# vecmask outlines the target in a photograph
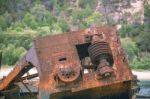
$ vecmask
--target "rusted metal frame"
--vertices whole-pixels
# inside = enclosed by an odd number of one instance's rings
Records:
[[[9,86],[10,86],[15,82],[19,81],[22,76],[33,67],[28,65],[23,68],[20,70],[19,71],[17,67],[15,67],[15,68],[8,76],[7,75],[8,79],[4,79],[0,84],[0,90],[4,90],[5,89]],[[25,67],[26,67],[26,69],[24,69]],[[11,79],[10,80],[10,78],[11,78]],[[9,80],[9,81],[8,82],[8,80]],[[7,84],[8,83],[10,84]]]
[[[35,66],[38,66],[38,62],[36,54],[35,47],[33,46],[28,52],[19,62],[15,67],[8,75],[8,76],[5,77],[2,81],[1,83],[0,81],[0,91],[5,89],[6,88],[14,82],[18,80],[28,71]]]
[[[5,89],[11,84],[14,79],[19,73],[21,70],[20,66],[16,66],[8,75],[6,78],[4,78],[0,84],[0,91],[4,90]]]
[[[32,92],[26,84],[21,80],[21,82],[27,90],[31,93],[32,93]]]
[[[72,45],[81,44],[86,44],[85,39],[84,37],[86,33],[86,31],[77,31],[77,32],[70,34],[68,33],[59,35],[51,36],[50,38],[50,36],[38,39],[35,42],[35,47],[33,46],[28,52],[28,53],[23,61],[19,61],[23,64],[25,63],[29,63],[24,67],[22,64],[21,67],[22,67],[20,71],[23,72],[18,74],[15,79],[16,81],[20,79],[22,77],[23,79],[22,75],[28,71],[28,69],[35,65],[37,69],[38,69],[40,77],[39,91],[39,95],[40,97],[40,92],[45,92],[41,94],[43,94],[47,92],[49,95],[52,91],[53,93],[62,92],[68,88],[70,82],[64,87],[58,88],[59,91],[55,91],[56,86],[53,84],[58,82],[57,79],[54,78],[57,73],[57,66],[59,65],[59,61],[58,63],[55,63],[55,58],[53,55],[53,54],[60,53],[64,52],[66,54],[62,54],[68,59],[71,59],[63,65],[65,65],[70,62],[78,61],[80,62],[75,65],[74,64],[73,68],[81,64],[79,64],[82,60],[78,59],[79,54],[78,54],[74,51],[76,50],[75,47],[73,49]],[[122,59],[118,56],[115,56],[114,64],[115,64],[117,81],[111,80],[111,78],[109,82],[105,82],[100,80],[95,80],[95,77],[92,75],[96,72],[92,70],[93,72],[86,75],[83,74],[83,80],[81,80],[79,87],[73,88],[77,91],[80,91],[92,88],[94,89],[100,87],[105,87],[103,86],[106,85],[112,85],[116,83],[117,82],[122,83],[123,79],[125,81],[129,80],[129,78],[124,78],[127,76],[129,77],[133,74],[127,73],[130,71],[129,68],[125,68],[127,67],[125,63],[122,63]],[[95,28],[98,29],[94,32],[102,33],[105,35],[106,41],[109,44],[115,48],[111,49],[113,53],[112,54],[114,57],[114,53],[118,51],[119,50],[115,50],[118,49],[118,42],[113,41],[111,38],[111,34],[108,34],[112,32],[112,28],[107,27],[104,27],[100,28]],[[92,42],[97,41],[97,35],[93,34],[95,35],[95,40]],[[81,68],[87,67],[86,66],[89,64],[84,64],[85,66],[82,66]],[[115,39],[117,36],[114,32],[113,34]],[[93,66],[90,64],[87,68],[92,69],[89,67]],[[70,58],[69,56],[73,56],[75,58]],[[58,57],[59,58],[57,54],[56,56],[56,61]],[[74,82],[78,83],[77,79],[76,81],[73,81],[74,84]],[[123,70],[126,73],[122,73]],[[106,87],[110,88],[109,87],[109,86],[105,86]],[[123,56],[125,55],[121,55],[121,57]],[[26,79],[26,77],[23,78]],[[72,86],[71,84],[70,88]],[[63,38],[63,42],[62,40]]]
[[[40,75],[37,73],[30,75],[16,79],[15,82],[20,82],[24,80],[28,80],[38,77]]]
[[[27,80],[35,78],[39,76],[39,74],[38,73],[34,73],[36,74],[29,75],[21,78],[21,80],[23,80],[27,79]]]
[[[22,83],[23,85],[28,91],[31,95],[32,97],[33,95],[33,94],[29,87],[22,81],[28,78],[32,78],[30,79],[37,77],[38,75],[38,73],[35,74],[31,75],[21,78],[20,77],[18,81]]]
[[[42,43],[41,41],[37,39],[37,43],[36,43],[39,49],[42,53],[45,53],[43,52],[42,51],[42,50],[45,51],[43,50],[46,46],[47,47],[48,50],[48,46],[50,49],[50,47],[54,48],[50,45],[48,45],[50,44],[45,42],[51,42],[54,47],[55,44],[56,48],[57,46],[59,50],[59,48],[63,48],[62,47],[58,47],[59,44],[59,42],[57,43],[53,41],[56,41],[57,39],[55,35],[55,40],[53,39],[52,43],[51,41],[51,37],[49,40],[48,37],[44,38],[42,38]],[[102,33],[105,33],[106,39],[110,39],[106,41],[110,41],[107,43],[111,43],[112,42],[109,36],[110,36],[109,33],[106,32],[110,32],[112,31],[108,28],[105,28],[105,26],[103,30],[103,27],[102,28]],[[76,34],[75,37],[77,37],[73,39],[79,39],[78,41],[80,41],[77,43],[81,44],[84,44],[85,42],[84,43],[81,37],[82,35],[79,35],[78,35],[80,32],[81,31],[77,31],[77,36]],[[40,59],[46,59],[43,57],[47,57],[48,54],[38,54],[36,55],[40,55],[38,56],[42,58]],[[74,41],[71,39],[70,38],[69,42],[75,42],[75,40]],[[52,53],[50,52],[46,52],[46,53],[50,53],[49,55]],[[63,34],[67,36],[69,35],[67,34]],[[41,49],[40,50],[41,46],[43,49]],[[49,58],[46,58],[47,62],[48,60],[47,59]],[[45,67],[40,66],[43,68]],[[63,38],[64,37],[60,38],[63,39]],[[67,44],[69,43],[64,43]],[[46,45],[45,47],[44,44]],[[83,37],[84,35],[83,33],[83,35]],[[42,75],[44,75],[43,73]],[[100,29],[101,31],[101,28]],[[106,30],[108,31],[105,31]]]
[[[22,81],[24,80],[21,80],[21,82],[28,91],[29,92],[31,97],[34,96],[32,92],[28,86]]]
[[[16,77],[13,81],[15,81],[15,82],[19,80],[23,75],[31,69],[34,67],[31,65],[27,65],[29,66],[24,67]]]

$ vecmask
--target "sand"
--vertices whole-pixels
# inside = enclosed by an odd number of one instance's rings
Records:
[[[150,80],[150,71],[146,70],[142,70],[138,71],[139,70],[133,70],[133,72],[132,70],[133,74],[137,75],[138,79],[141,80]]]

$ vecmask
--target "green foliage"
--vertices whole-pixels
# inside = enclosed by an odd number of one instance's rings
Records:
[[[137,44],[142,51],[150,51],[150,38],[149,33],[145,32],[141,32],[143,33],[140,33],[138,37],[136,39]]]
[[[135,61],[131,63],[132,68],[137,69],[147,69],[145,70],[150,69],[150,58],[142,58],[144,59],[136,60]]]
[[[133,41],[137,44],[138,48],[142,51],[150,51],[150,44],[149,41],[150,43],[150,38],[149,33],[144,31],[144,27],[145,29],[144,25],[136,25],[132,24],[131,26],[131,24],[129,25],[125,24],[127,25],[124,24],[120,30],[120,34],[122,38],[128,37],[132,38]],[[148,28],[148,32],[150,29],[150,28]]]
[[[141,52],[145,52],[149,53],[150,51],[150,37],[149,35],[150,27],[149,23],[147,21],[148,24],[143,23],[145,24],[132,24],[124,23],[122,24],[122,28],[120,29],[120,33],[121,37],[125,38],[123,40],[122,38],[122,43],[125,49],[126,54],[127,52],[127,57],[129,61],[130,65],[131,63],[132,68],[137,69],[150,69],[150,58],[148,57],[144,57],[144,58],[137,54],[143,53]],[[147,20],[148,19],[150,18],[150,5],[145,5],[144,14]],[[131,39],[127,39],[127,37],[129,38]]]
[[[0,0],[0,14],[4,13],[6,11],[7,7],[8,0]]]
[[[131,38],[136,37],[137,37],[140,33],[141,35],[144,30],[144,26],[142,25],[126,24],[122,24],[122,27],[119,32],[120,32],[121,37],[124,37],[122,38],[127,37],[133,37]]]
[[[38,36],[43,36],[65,32],[70,31],[72,27],[74,28],[83,29],[89,27],[94,24],[97,25],[102,25],[106,23],[103,17],[100,12],[95,11],[98,1],[101,1],[101,4],[106,5],[104,4],[110,3],[110,2],[115,4],[121,1],[119,0],[77,0],[73,1],[63,0],[34,0],[36,1],[28,0],[1,0],[0,3],[0,50],[3,50],[3,60],[2,64],[6,64],[11,65],[15,64],[18,59],[22,57],[25,53],[32,45],[32,40]],[[129,61],[131,65],[132,63],[133,68],[150,68],[149,65],[148,67],[149,61],[145,58],[143,58],[139,61],[140,57],[137,55],[142,51],[150,52],[150,39],[149,32],[145,31],[145,29],[144,25],[140,24],[130,24],[125,20],[122,24],[121,23],[122,27],[120,30],[120,34],[122,38],[122,40],[121,40]],[[146,4],[145,9],[145,13],[144,13],[147,18],[150,18],[150,6]],[[108,18],[105,18],[108,22],[109,25],[113,23],[113,21],[111,17],[106,17]],[[147,28],[147,30],[150,31],[150,26],[148,23]],[[128,17],[128,15],[126,12],[126,17]],[[137,14],[135,17],[138,18]]]
[[[17,60],[25,54],[26,50],[22,47],[20,47],[16,48],[14,45],[10,44],[3,50],[3,54],[2,59],[3,59],[2,63],[4,64],[13,65],[15,63],[16,63]]]
[[[150,5],[145,5],[144,8],[144,15],[150,17]]]
[[[3,31],[4,30],[7,28],[7,24],[6,20],[4,16],[0,16],[0,27]]]
[[[39,22],[42,22],[46,14],[46,10],[45,6],[40,4],[36,4],[31,10],[31,14],[34,15],[35,20]]]
[[[38,24],[35,19],[33,15],[29,13],[26,13],[24,18],[23,21],[27,27],[29,27],[33,29],[36,29],[38,25]]]
[[[7,12],[6,12],[2,15],[0,15],[0,27],[3,31],[4,30],[11,25],[12,19],[11,15]]]
[[[51,32],[54,33],[59,33],[63,32],[62,28],[61,28],[59,23],[58,22],[52,25],[52,27]]]
[[[121,42],[126,54],[127,54],[127,57],[130,63],[133,62],[134,59],[136,59],[139,52],[139,50],[135,42],[134,42],[129,38],[124,38],[120,40],[122,41]]]
[[[98,12],[93,11],[91,10],[89,5],[87,5],[85,9],[76,9],[72,11],[72,17],[71,15],[72,23],[70,24],[77,25],[81,28],[83,29],[91,26],[92,24],[99,25],[102,23],[101,18],[101,14]]]
[[[97,25],[98,26],[102,23],[100,17],[101,19],[101,14],[97,12],[93,12],[95,13],[91,13],[93,14],[85,19],[85,23],[86,23],[88,27],[93,24]]]
[[[44,36],[52,34],[50,30],[50,27],[46,26],[44,27],[38,28],[37,31],[39,32],[36,32],[40,35],[38,36]]]
[[[81,8],[86,8],[87,6],[88,5],[90,9],[96,8],[95,7],[95,6],[97,2],[97,0],[78,0],[80,1],[79,4]]]
[[[137,43],[132,40],[130,39],[132,38],[122,38],[121,41],[124,49],[127,56],[127,58],[129,62],[129,63],[133,69],[150,69],[150,64],[149,66],[150,62],[150,57],[140,57],[139,55],[140,51],[136,44]]]

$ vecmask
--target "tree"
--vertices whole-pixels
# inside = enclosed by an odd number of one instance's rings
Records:
[[[46,10],[45,6],[40,4],[36,4],[31,10],[31,13],[34,17],[36,21],[41,22],[42,22],[46,14]]]
[[[25,26],[29,27],[33,29],[36,29],[38,25],[38,24],[35,19],[35,18],[32,14],[28,13],[26,13],[24,17],[23,22],[27,25]]]
[[[3,53],[2,60],[3,58],[2,62],[3,64],[14,65],[18,59],[22,57],[26,52],[26,50],[22,47],[18,47],[17,49],[14,45],[10,44],[4,49],[3,48]]]
[[[149,33],[145,32],[141,32],[137,38],[136,39],[137,44],[139,48],[143,51],[147,51],[150,52],[150,38]]]
[[[7,28],[7,23],[5,17],[1,15],[0,18],[0,27],[3,31],[4,30]]]
[[[128,59],[131,64],[136,57],[137,59],[138,52],[139,54],[139,50],[135,42],[134,42],[129,38],[122,38],[121,41],[122,44],[126,54],[127,54],[127,59]]]

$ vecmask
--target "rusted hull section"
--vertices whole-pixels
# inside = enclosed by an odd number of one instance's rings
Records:
[[[91,32],[91,30],[89,29],[72,33],[66,33],[58,35],[50,36],[44,38],[40,38],[35,41],[35,44],[37,49],[39,53],[37,53],[39,56],[40,67],[41,73],[38,75],[42,76],[40,78],[40,83],[39,88],[42,90],[48,91],[49,93],[53,93],[63,91],[63,90],[71,87],[71,88],[75,90],[85,90],[85,89],[97,87],[117,83],[119,82],[130,81],[132,80],[132,75],[131,70],[130,70],[126,59],[122,48],[120,44],[120,40],[119,40],[117,31],[113,28],[106,27],[103,27],[99,28],[95,28],[96,31]],[[83,61],[87,61],[85,57],[89,57],[88,49],[91,44],[92,43],[96,41],[90,39],[92,34],[93,36],[94,34],[95,33],[102,33],[103,36],[104,34],[105,42],[107,42],[108,43],[111,50],[112,55],[113,59],[113,63],[114,64],[108,63],[112,65],[111,67],[114,71],[112,77],[110,77],[112,80],[105,81],[105,79],[99,79],[101,80],[96,79],[95,75],[96,71],[96,67],[99,63],[98,64],[89,62],[89,63],[83,62]],[[75,64],[73,63],[77,64],[73,66],[73,68],[80,67],[80,75],[77,80],[72,82],[77,84],[77,86],[73,86],[74,84],[61,81],[57,75],[57,70],[62,66],[70,66],[70,64]],[[83,66],[85,65],[90,66],[90,64],[92,68],[88,69],[88,73],[86,74],[82,73],[86,70]],[[59,60],[63,58],[67,60],[61,61]],[[98,54],[96,57],[99,56]],[[56,79],[53,78],[56,77]]]
[[[107,86],[92,88],[86,90],[75,92],[70,91],[66,91],[61,93],[52,94],[51,97],[53,99],[131,99],[130,88],[130,82],[126,82],[122,83],[119,83],[108,86]]]
[[[117,30],[113,27],[109,27],[105,26],[103,27],[93,27],[83,30],[74,32],[66,33],[38,38],[34,41],[34,45],[20,62],[19,66],[17,65],[13,71],[0,83],[0,90],[3,90],[11,84],[15,82],[20,81],[21,76],[25,73],[32,67],[36,67],[38,72],[39,80],[39,92],[38,99],[56,99],[60,98],[64,99],[68,99],[69,94],[70,99],[80,96],[90,96],[85,99],[104,98],[110,96],[110,97],[123,96],[130,96],[130,93],[127,93],[131,90],[131,83],[133,79],[133,76],[130,69],[120,42],[119,37]],[[123,98],[126,99],[131,99],[129,98]],[[115,99],[114,97],[110,99]]]

